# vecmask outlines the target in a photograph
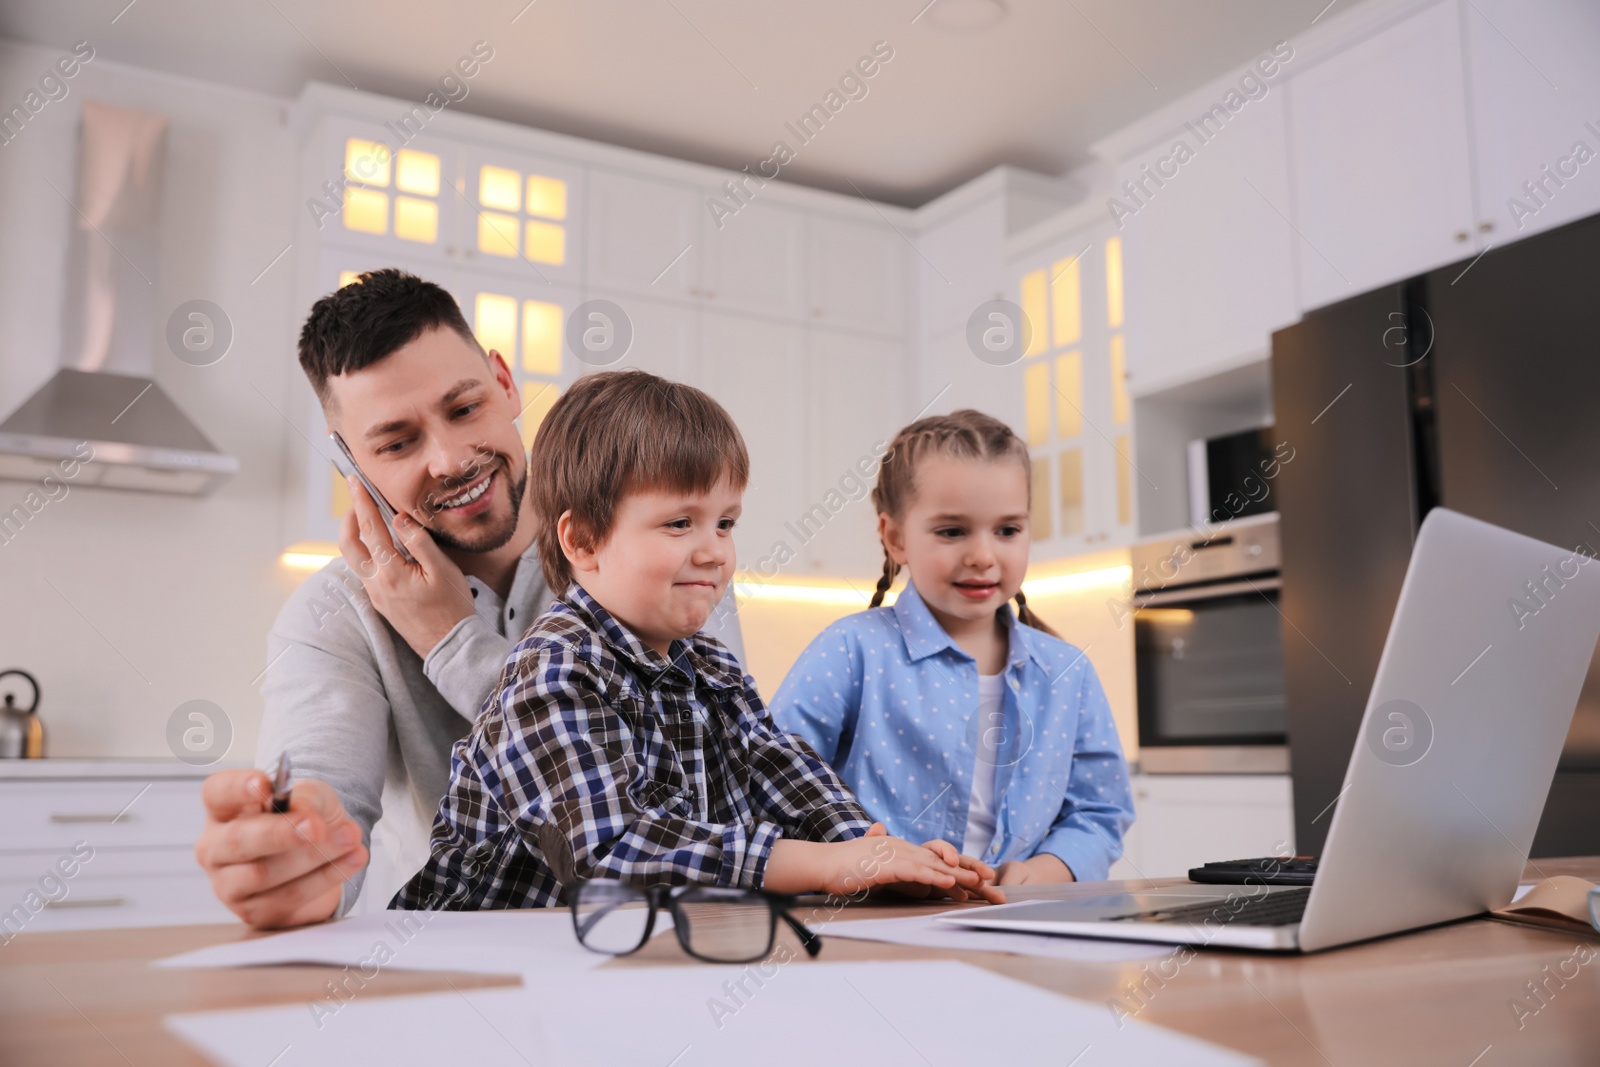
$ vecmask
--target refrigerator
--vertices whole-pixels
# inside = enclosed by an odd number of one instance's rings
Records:
[[[1293,773],[1297,852],[1318,854],[1327,832],[1419,524],[1430,507],[1441,505],[1558,545],[1600,556],[1600,215],[1317,310],[1273,336],[1271,357],[1276,438],[1297,450],[1278,483],[1290,765]],[[1533,848],[1532,856],[1600,854],[1600,664],[1592,662]]]

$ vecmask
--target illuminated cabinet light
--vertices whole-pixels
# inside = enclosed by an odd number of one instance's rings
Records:
[[[1031,459],[1030,486],[1030,536],[1033,541],[1047,540],[1053,536],[1051,517],[1051,484],[1050,471],[1052,460],[1047,456],[1036,456]]]
[[[410,149],[403,149],[396,154],[396,186],[399,191],[430,197],[437,197],[440,190],[440,160],[437,155]]]
[[[541,422],[560,395],[560,390],[554,383],[524,382],[522,386],[523,410],[521,416],[521,431],[524,448],[530,450]]]
[[[1110,340],[1110,366],[1113,418],[1115,423],[1124,424],[1128,422],[1130,414],[1130,407],[1126,384],[1124,334],[1113,334]]]
[[[526,223],[526,232],[524,250],[526,256],[530,261],[554,265],[564,264],[565,254],[565,232],[563,226],[529,219]]]
[[[1120,238],[1114,236],[1107,239],[1105,246],[1108,325],[1111,329],[1122,328],[1124,317],[1123,266]]]
[[[1057,417],[1060,437],[1064,439],[1077,438],[1082,432],[1082,407],[1083,399],[1081,353],[1074,351],[1055,358],[1056,373]]]
[[[355,271],[346,270],[340,272],[338,284],[339,289],[351,284],[359,283],[360,277],[360,273]]]
[[[439,216],[437,202],[411,197],[397,196],[395,204],[395,235],[402,239],[431,244],[437,241]]]
[[[549,219],[561,220],[566,218],[567,210],[567,186],[565,181],[531,173],[526,180],[526,210],[527,214]]]
[[[1048,362],[1041,362],[1027,366],[1024,372],[1025,416],[1027,439],[1030,446],[1039,446],[1048,443],[1050,435],[1050,420],[1051,394]]]
[[[1116,436],[1115,447],[1117,453],[1116,472],[1117,505],[1118,521],[1119,525],[1128,525],[1132,519],[1132,484],[1130,451],[1131,447],[1130,436],[1124,433]]]
[[[1060,348],[1078,344],[1081,338],[1081,293],[1079,256],[1053,264],[1050,297],[1053,334],[1052,339],[1054,347]]]
[[[1032,356],[1045,352],[1048,344],[1046,284],[1045,271],[1039,270],[1026,275],[1021,281],[1021,308],[1031,331],[1025,355]]]
[[[302,541],[291,545],[280,555],[280,564],[289,569],[301,571],[316,571],[339,557],[338,545],[328,542],[318,542]]]
[[[478,237],[478,249],[486,254],[507,257],[518,257],[519,220],[512,216],[488,213],[479,214]]]
[[[519,212],[521,208],[522,175],[517,170],[487,165],[480,168],[479,202],[483,207],[510,212]]]
[[[497,353],[514,365],[518,306],[515,298],[491,293],[478,293],[474,303],[474,335],[485,350]]]
[[[358,232],[380,235],[387,233],[388,194],[373,190],[351,187],[346,189],[343,209],[341,214],[346,228]]]
[[[346,142],[345,167],[347,178],[369,186],[386,187],[390,184],[391,153],[388,146],[380,142],[351,138]]]
[[[1083,533],[1084,525],[1083,456],[1081,449],[1068,449],[1060,454],[1059,461],[1061,532],[1063,536],[1073,536]]]
[[[562,308],[555,304],[531,300],[525,302],[523,312],[522,367],[525,372],[552,377],[560,375],[563,332]]]

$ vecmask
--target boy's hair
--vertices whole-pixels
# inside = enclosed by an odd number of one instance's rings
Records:
[[[570,510],[574,539],[587,548],[601,546],[612,531],[619,503],[627,493],[652,490],[686,493],[708,492],[724,474],[741,492],[748,482],[749,458],[741,433],[723,407],[701,390],[638,370],[601,372],[580,378],[554,403],[539,427],[530,453],[531,495],[539,557],[547,585],[555,597],[564,594],[574,577],[557,535],[558,518]]]
[[[378,362],[418,338],[427,329],[449,327],[476,349],[483,352],[453,296],[440,286],[393,267],[362,273],[356,280],[317,300],[304,324],[299,339],[299,362],[323,406],[328,405],[328,380],[333,376],[356,371]]]
[[[923,458],[930,455],[994,462],[1014,461],[1021,464],[1028,484],[1030,508],[1032,501],[1032,467],[1027,445],[1002,421],[972,409],[961,409],[950,414],[925,417],[898,431],[882,462],[871,498],[877,511],[900,522],[916,495],[916,469]],[[885,546],[883,571],[870,604],[874,607],[880,606],[899,569]],[[1060,636],[1032,612],[1020,588],[1016,595],[1018,621],[1055,636]]]

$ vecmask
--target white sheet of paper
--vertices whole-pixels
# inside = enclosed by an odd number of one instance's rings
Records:
[[[1535,884],[1524,884],[1519,886],[1514,894],[1512,903],[1519,902],[1524,896],[1535,888]]]
[[[973,929],[935,921],[936,917],[930,915],[903,918],[837,921],[816,928],[823,937],[841,937],[931,948],[1003,952],[1024,955],[1089,962],[1120,962],[1159,957],[1174,951],[1171,945]]]
[[[217,1062],[238,1067],[347,1067],[354,1063],[473,1063],[475,1067],[546,1065],[763,1065],[809,1067],[822,1063],[870,1063],[884,1067],[969,1067],[974,1063],[1069,1063],[1077,1067],[1182,1063],[1194,1067],[1254,1064],[1256,1059],[1135,1020],[1118,1022],[1106,1005],[1073,1000],[955,961],[898,962],[761,964],[744,967],[693,966],[594,971],[535,987],[354,1000],[319,1026],[304,1006],[168,1016],[167,1027]]]
[[[390,911],[340,920],[270,936],[205,948],[154,962],[159,967],[231,967],[294,963],[357,967],[369,972],[374,967],[436,971],[441,970],[495,974],[520,974],[550,969],[570,972],[589,969],[610,958],[584,949],[577,941],[569,911],[552,909],[547,913],[520,911]],[[655,931],[671,930],[671,915],[657,914]]]

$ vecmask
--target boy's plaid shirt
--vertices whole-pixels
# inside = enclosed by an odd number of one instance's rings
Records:
[[[753,685],[721,642],[702,634],[670,643],[670,661],[641,642],[575,583],[520,640],[470,734],[454,747],[450,784],[433,826],[430,861],[393,897],[390,908],[465,910],[559,905],[564,889],[582,878],[611,878],[642,886],[697,883],[760,888],[772,845],[782,836],[817,841],[845,841],[864,835],[871,821],[831,768],[797,737],[778,731]]]

